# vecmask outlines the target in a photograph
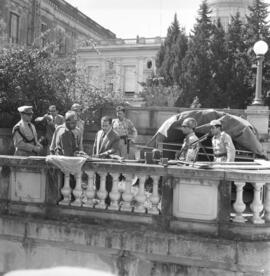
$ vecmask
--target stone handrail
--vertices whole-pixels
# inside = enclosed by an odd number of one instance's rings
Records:
[[[160,165],[153,165],[136,163],[96,162],[87,161],[80,172],[71,177],[69,170],[62,173],[51,165],[46,164],[44,157],[22,157],[0,156],[0,167],[2,167],[2,177],[0,177],[0,212],[28,212],[48,216],[47,211],[52,217],[57,213],[57,219],[61,219],[67,215],[79,217],[112,220],[123,220],[130,223],[143,223],[171,231],[181,232],[185,231],[237,237],[265,238],[269,236],[270,223],[270,170],[247,170],[243,171],[237,170],[228,171],[222,170],[205,170],[184,166],[174,166],[164,167]],[[250,185],[254,191],[250,191],[251,203],[243,201],[243,187]],[[232,188],[236,185],[235,198],[232,199]]]

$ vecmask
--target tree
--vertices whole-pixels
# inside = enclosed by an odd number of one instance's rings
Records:
[[[226,90],[227,85],[230,78],[229,76],[228,59],[228,52],[225,35],[225,32],[219,18],[217,22],[213,27],[213,31],[210,42],[211,56],[211,70],[213,86],[212,95],[212,105],[216,107],[223,107],[228,106],[228,99],[227,95]]]
[[[259,40],[264,40],[269,43],[270,33],[270,29],[269,22],[267,19],[269,14],[268,9],[268,4],[261,0],[254,0],[253,5],[249,7],[249,15],[245,18],[247,18],[247,22],[245,26],[245,40],[248,47],[253,47],[254,43]]]
[[[247,17],[247,22],[245,25],[245,33],[244,38],[249,59],[256,65],[256,57],[252,49],[255,43],[259,40],[263,40],[270,45],[270,27],[268,19],[269,14],[268,9],[269,5],[264,2],[265,1],[259,0],[254,0],[254,4],[248,8],[250,13]],[[269,50],[265,57],[264,63],[263,84],[263,96],[270,88],[270,53]],[[255,90],[255,71],[249,70],[248,78],[249,78],[250,85],[253,89],[253,93]]]
[[[62,113],[66,112],[70,107],[72,103],[77,102],[81,103],[85,108],[93,110],[99,108],[106,103],[112,103],[117,97],[111,93],[111,94],[106,91],[96,90],[89,87],[82,76],[78,72],[73,59],[69,60],[64,60],[52,59],[47,52],[39,49],[23,48],[18,48],[14,49],[2,49],[0,52],[0,101],[1,127],[11,127],[18,119],[18,115],[17,108],[22,105],[32,105],[36,116],[44,115],[47,111],[49,104],[55,104]]]
[[[188,50],[186,56],[184,60],[184,73],[182,77],[182,80],[184,92],[184,101],[181,103],[189,107],[193,99],[197,96],[201,101],[202,107],[212,106],[212,98],[213,84],[212,79],[211,56],[212,56],[211,49],[211,37],[213,33],[213,25],[211,22],[210,17],[211,11],[210,11],[206,1],[203,1],[200,7],[198,17],[195,24],[194,29],[189,41]]]
[[[250,78],[253,79],[253,76],[250,75],[250,71],[252,70],[252,62],[248,54],[248,49],[246,45],[244,40],[245,32],[245,27],[243,23],[240,18],[240,14],[238,13],[232,17],[231,23],[228,28],[228,32],[226,36],[226,41],[228,52],[228,75],[226,92],[227,98],[227,105],[233,108],[244,108],[250,103],[252,96],[252,88]]]
[[[180,28],[179,22],[175,13],[173,24],[172,22],[171,26],[168,29],[167,35],[165,41],[161,46],[157,54],[156,61],[157,68],[158,74],[164,78],[164,82],[166,86],[175,85],[179,84],[180,76],[182,72],[182,61],[185,55],[187,48],[187,37],[183,28]]]

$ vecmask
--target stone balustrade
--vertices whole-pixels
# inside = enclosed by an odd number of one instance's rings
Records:
[[[22,157],[0,156],[0,164],[2,171],[0,181],[0,212],[13,214],[22,213],[36,214],[61,220],[68,216],[85,219],[123,221],[127,223],[141,223],[175,232],[195,232],[211,234],[215,236],[264,238],[269,237],[270,221],[270,170],[247,170],[243,171],[235,170],[205,170],[184,166],[172,166],[164,167],[160,165],[138,164],[140,163],[95,162],[87,161],[80,172],[73,176],[67,171],[62,172],[53,166],[46,164],[45,158],[41,157],[26,158]]]
[[[71,179],[70,172],[67,171],[63,172],[64,177],[63,186],[60,190],[62,198],[58,203],[58,205],[74,206],[87,208],[100,209],[106,210],[105,209],[122,212],[146,213],[155,215],[159,215],[160,211],[160,204],[161,196],[158,191],[158,187],[162,176],[150,175],[146,175],[142,173],[130,172],[125,172],[125,170],[118,172],[108,170],[106,171],[86,167],[88,168],[82,170],[82,172],[76,175]],[[82,184],[82,178],[83,174],[87,174],[87,182]],[[73,190],[71,187],[71,182],[75,183]],[[107,165],[105,162],[103,165]]]

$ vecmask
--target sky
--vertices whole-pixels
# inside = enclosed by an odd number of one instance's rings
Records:
[[[65,0],[68,2],[102,26],[116,34],[117,37],[122,38],[134,38],[138,35],[142,37],[147,37],[166,36],[167,30],[173,19],[176,12],[181,26],[186,28],[187,34],[192,28],[200,5],[203,0]]]

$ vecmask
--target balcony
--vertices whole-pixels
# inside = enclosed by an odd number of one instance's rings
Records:
[[[20,214],[37,215],[59,220],[74,216],[78,219],[84,220],[90,218],[101,222],[107,220],[123,222],[132,225],[137,223],[147,225],[151,228],[177,233],[191,232],[199,234],[207,234],[217,237],[253,239],[266,239],[270,237],[270,170],[248,170],[244,171],[236,170],[227,171],[223,170],[207,170],[192,168],[184,166],[174,166],[164,167],[160,165],[153,165],[137,163],[99,162],[86,161],[81,171],[72,176],[70,171],[66,170],[61,171],[52,165],[45,162],[45,157],[21,157],[1,156],[0,163],[2,169],[1,188],[1,212],[7,214]],[[243,201],[243,189],[247,184],[252,186],[252,200],[248,203]],[[235,198],[232,202],[231,191],[233,185],[235,185]]]

